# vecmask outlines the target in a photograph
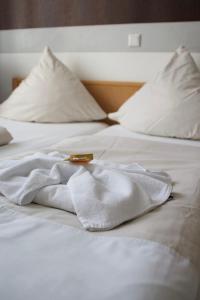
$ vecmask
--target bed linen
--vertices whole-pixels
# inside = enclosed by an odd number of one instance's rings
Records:
[[[140,133],[137,133],[129,130],[120,125],[112,125],[114,126],[110,126],[97,133],[98,135],[111,136],[125,137],[130,138],[142,140],[160,142],[170,144],[185,145],[189,145],[197,147],[200,147],[200,140],[195,140],[185,139],[171,138],[163,137],[148,135]]]
[[[129,222],[110,231],[94,233],[84,232],[74,215],[62,211],[33,204],[25,207],[20,207],[8,202],[4,197],[0,198],[1,221],[0,236],[0,268],[4,276],[0,276],[0,296],[4,299],[81,299],[88,300],[92,299],[159,300],[198,299],[200,271],[200,181],[200,155],[199,146],[193,145],[171,143],[126,137],[101,135],[97,134],[89,137],[70,138],[44,151],[49,152],[53,150],[63,153],[86,152],[93,152],[96,159],[100,159],[122,163],[136,162],[148,169],[163,170],[169,173],[173,181],[173,191],[174,199],[153,211],[133,221]]]
[[[118,122],[125,127],[133,131],[157,136],[183,138],[198,140],[200,139],[200,123],[199,119],[200,111],[200,72],[193,58],[189,52],[185,47],[179,47],[175,52],[165,67],[156,74],[156,76],[146,83],[134,94],[125,102],[121,105],[117,112],[111,113],[107,117]]]
[[[11,133],[13,137],[13,141],[8,145],[0,148],[0,159],[9,156],[16,154],[20,154],[24,152],[34,151],[38,151],[43,148],[51,145],[60,141],[65,138],[69,137],[95,133],[109,126],[105,123],[101,122],[90,122],[76,123],[54,124],[44,124],[38,123],[22,122],[10,120],[4,118],[0,118],[0,126],[4,126]]]

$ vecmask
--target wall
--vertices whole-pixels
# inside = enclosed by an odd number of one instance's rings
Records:
[[[180,45],[186,45],[193,53],[198,65],[200,66],[200,45],[199,41],[200,31],[200,22],[184,22],[182,23],[170,23],[136,24],[113,25],[72,27],[33,29],[11,30],[4,30],[0,31],[0,102],[8,97],[11,90],[11,79],[15,76],[26,76],[31,69],[38,60],[41,52],[45,45],[49,45],[57,54],[59,58],[71,68],[82,79],[112,80],[133,81],[145,81],[151,78],[159,69],[163,67],[171,55],[171,52]],[[140,48],[129,48],[127,45],[128,33],[138,32],[142,34],[142,44]]]
[[[45,45],[49,45],[54,51],[59,52],[128,52],[165,52],[172,51],[180,45],[184,45],[194,52],[200,52],[200,45],[199,41],[200,31],[200,22],[178,22],[174,23],[169,23],[130,24],[118,25],[83,26],[31,29],[7,30],[0,30],[0,53],[16,53],[41,52]],[[142,33],[142,43],[140,48],[128,48],[128,33]]]

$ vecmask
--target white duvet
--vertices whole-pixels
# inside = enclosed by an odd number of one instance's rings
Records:
[[[48,150],[55,150],[61,153],[88,152],[93,152],[96,159],[126,164],[137,162],[146,169],[158,171],[166,171],[172,179],[174,199],[166,203],[160,207],[134,220],[128,222],[112,230],[103,232],[87,232],[82,229],[75,215],[59,210],[34,204],[23,206],[17,206],[0,196],[0,299],[7,300],[13,299],[18,300],[30,299],[47,300],[81,299],[86,300],[118,300],[197,300],[200,278],[200,242],[199,238],[200,226],[200,191],[199,187],[200,171],[200,153],[198,147],[190,145],[182,145],[113,136],[97,136],[68,139],[55,147]]]
[[[45,123],[45,124],[30,122],[23,122],[0,118],[0,126],[4,126],[12,134],[13,138],[12,142],[10,144],[0,148],[0,159],[5,158],[9,156],[16,155],[20,155],[25,152],[36,152],[43,148],[48,147],[63,140],[63,139],[75,136],[79,136],[93,134],[106,128],[108,126],[102,122],[63,123]]]
[[[190,300],[195,299],[198,286],[198,277],[187,258],[182,257],[167,247],[155,242],[132,238],[122,237],[109,237],[95,236],[91,233],[84,232],[69,226],[57,224],[40,218],[27,216],[1,206],[1,213],[0,238],[1,242],[0,253],[0,299],[5,300],[56,300],[80,300],[123,300]]]

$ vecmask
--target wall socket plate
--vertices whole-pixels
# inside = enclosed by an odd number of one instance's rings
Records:
[[[128,34],[128,47],[141,47],[142,36],[141,33],[132,33]]]

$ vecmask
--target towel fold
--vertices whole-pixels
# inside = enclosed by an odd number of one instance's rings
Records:
[[[126,221],[133,219],[155,208],[163,203],[169,198],[172,188],[172,184],[171,179],[168,174],[164,172],[150,171],[135,163],[127,165],[114,163],[103,161],[93,161],[89,164],[83,165],[78,165],[63,161],[66,156],[60,153],[55,152],[50,154],[37,153],[19,160],[6,160],[0,163],[0,193],[9,200],[19,205],[24,205],[34,202],[43,205],[65,210],[76,214],[79,220],[85,229],[93,231],[111,229]]]

